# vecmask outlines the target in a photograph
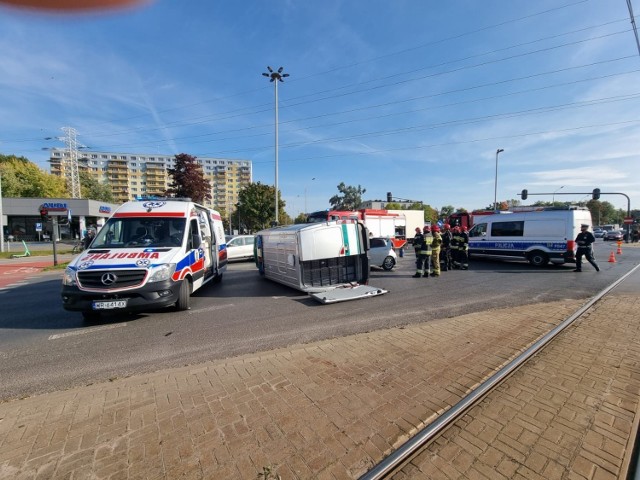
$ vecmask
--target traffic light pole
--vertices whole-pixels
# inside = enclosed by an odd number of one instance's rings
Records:
[[[627,218],[631,218],[630,211],[630,200],[629,196],[623,193],[619,192],[602,192],[598,189],[595,189],[591,192],[567,192],[555,193],[555,195],[592,195],[594,200],[599,199],[600,195],[620,195],[624,196],[627,200]],[[554,193],[530,193],[525,189],[520,194],[523,200],[527,199],[528,196],[535,195],[541,196],[542,195],[554,195]],[[626,243],[630,243],[631,229],[631,224],[626,223],[627,231],[627,236]]]
[[[58,218],[57,216],[53,216],[51,217],[52,221],[52,231],[53,229],[52,235],[53,257],[53,262],[54,266],[58,266],[57,253],[57,247],[58,225]]]

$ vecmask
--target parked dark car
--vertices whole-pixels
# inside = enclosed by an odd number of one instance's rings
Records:
[[[609,231],[606,231],[606,232],[603,238],[604,241],[623,241],[624,237],[624,235],[621,231],[617,230],[613,230]]]

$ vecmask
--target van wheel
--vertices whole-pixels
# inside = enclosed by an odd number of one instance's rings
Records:
[[[185,278],[182,282],[178,295],[178,299],[175,304],[176,310],[181,311],[188,310],[190,309],[191,283],[189,279]]]
[[[541,267],[547,265],[549,261],[549,258],[547,254],[541,251],[534,251],[528,254],[528,259],[532,266]]]
[[[382,268],[386,271],[388,271],[392,270],[395,265],[395,261],[393,257],[391,256],[387,256],[384,260],[382,264]]]

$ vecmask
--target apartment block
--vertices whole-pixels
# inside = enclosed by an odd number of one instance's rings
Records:
[[[116,203],[121,203],[145,195],[162,195],[168,187],[170,180],[167,170],[175,166],[175,157],[171,155],[145,154],[88,151],[84,150],[79,153],[78,165],[80,170],[85,170],[99,182],[110,186]],[[204,176],[211,184],[211,200],[204,202],[206,206],[229,211],[231,206],[237,203],[240,189],[252,182],[252,162],[247,160],[198,157],[197,161],[202,168]],[[63,149],[52,149],[50,155],[51,173],[66,178],[70,157],[69,151]]]

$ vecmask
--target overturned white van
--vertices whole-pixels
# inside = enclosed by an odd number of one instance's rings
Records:
[[[311,294],[314,298],[322,303],[331,303],[358,298],[362,298],[387,293],[386,290],[367,286],[370,268],[368,256],[368,231],[362,223],[356,222],[329,222],[285,226],[260,231],[255,235],[256,263],[260,273],[268,279]]]
[[[543,266],[550,262],[557,265],[569,262],[575,262],[575,239],[579,232],[581,224],[592,225],[590,211],[584,207],[555,208],[555,207],[524,212],[512,213],[508,212],[480,217],[469,233],[469,256],[476,257],[528,260],[532,265]]]
[[[186,199],[154,199],[127,202],[117,209],[112,216],[100,230],[88,248],[70,262],[63,275],[62,300],[64,310],[81,312],[86,319],[95,319],[104,311],[137,311],[174,305],[178,310],[190,309],[190,295],[206,283],[220,280],[227,265],[226,247],[223,226],[219,213]]]

